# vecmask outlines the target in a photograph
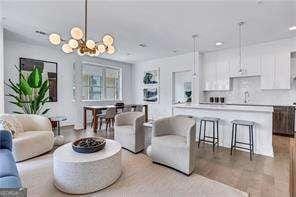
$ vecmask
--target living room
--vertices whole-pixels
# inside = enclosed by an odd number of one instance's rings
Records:
[[[295,196],[295,159],[296,143],[294,139],[295,125],[296,87],[296,1],[267,1],[261,0],[239,1],[194,1],[190,2],[174,1],[98,1],[94,0],[60,1],[5,1],[0,1],[0,171],[0,196],[12,196],[9,192],[14,191],[20,196],[64,196],[75,195],[100,196]]]

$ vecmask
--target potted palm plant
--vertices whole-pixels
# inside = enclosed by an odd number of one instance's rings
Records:
[[[19,73],[20,78],[19,83],[14,83],[10,78],[8,83],[4,83],[14,92],[5,95],[13,99],[9,101],[9,102],[17,106],[21,111],[13,111],[13,113],[24,114],[46,114],[50,109],[48,108],[44,109],[45,103],[49,102],[48,92],[49,88],[49,80],[42,81],[42,73],[39,68],[35,67],[31,73],[26,78],[22,73],[20,69],[16,67]]]

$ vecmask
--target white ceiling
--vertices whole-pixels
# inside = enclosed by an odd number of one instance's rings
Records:
[[[154,1],[101,1],[89,0],[89,15],[88,24],[89,38],[97,40],[106,33],[112,33],[116,39],[115,45],[118,50],[114,55],[106,55],[102,57],[130,63],[187,53],[192,51],[193,45],[191,35],[199,34],[200,51],[209,51],[238,46],[237,23],[242,20],[246,22],[243,38],[247,45],[296,36],[296,31],[288,31],[289,26],[296,25],[296,1],[263,1],[259,4],[257,0],[241,1],[197,1],[193,2],[171,1],[164,1],[160,2]],[[46,36],[41,36],[35,33],[36,29],[50,33],[58,32],[65,38],[70,38],[69,32],[72,26],[83,27],[84,1],[79,0],[73,1],[66,0],[46,1],[10,1],[3,1],[3,14],[5,27],[8,31],[7,39],[20,39],[41,44],[50,45]],[[224,45],[218,47],[214,45],[218,41],[222,41]],[[144,43],[149,47],[143,48],[139,47],[139,43]]]

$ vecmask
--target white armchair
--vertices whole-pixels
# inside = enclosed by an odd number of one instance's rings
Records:
[[[163,118],[155,121],[152,128],[151,151],[151,157],[152,161],[158,163],[169,166],[186,174],[189,175],[192,173],[195,167],[196,139],[196,124],[194,119],[186,117],[175,116],[173,117]]]
[[[13,141],[13,146],[12,151],[16,162],[22,161],[42,154],[49,151],[53,148],[54,142],[54,136],[51,124],[48,118],[43,116],[28,114],[4,114],[0,115],[0,119],[2,119],[12,123],[15,128],[17,128],[17,131],[14,136]]]
[[[145,145],[145,133],[143,128],[143,124],[145,120],[145,115],[141,112],[127,112],[116,115],[115,117],[114,136],[114,140],[118,141],[122,146],[122,147],[127,149],[135,153],[137,153],[143,150]]]

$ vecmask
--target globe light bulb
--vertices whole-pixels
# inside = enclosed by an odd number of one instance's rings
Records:
[[[78,45],[78,41],[74,39],[70,39],[68,43],[71,48],[73,49],[77,48],[79,44]]]
[[[62,48],[63,52],[68,53],[74,52],[73,51],[73,49],[67,44],[63,44]]]
[[[93,49],[95,46],[95,42],[93,40],[89,40],[86,42],[86,46],[90,49]]]
[[[97,48],[100,53],[104,53],[106,49],[105,45],[101,44],[97,46]]]
[[[103,38],[103,43],[108,46],[111,46],[113,44],[113,40],[112,36],[107,34],[107,36],[106,34]]]
[[[71,29],[71,34],[72,38],[77,39],[75,40],[79,40],[83,38],[83,33],[81,29],[77,27],[75,27]]]
[[[116,51],[115,50],[114,46],[108,46],[107,51],[107,53],[111,55],[112,54]]]
[[[90,57],[94,57],[96,55],[94,53],[90,53],[88,54]]]
[[[96,50],[95,56],[99,56],[100,55],[100,51],[98,50]]]
[[[51,43],[55,45],[59,45],[61,42],[61,40],[60,35],[53,33],[49,35],[49,40]]]

